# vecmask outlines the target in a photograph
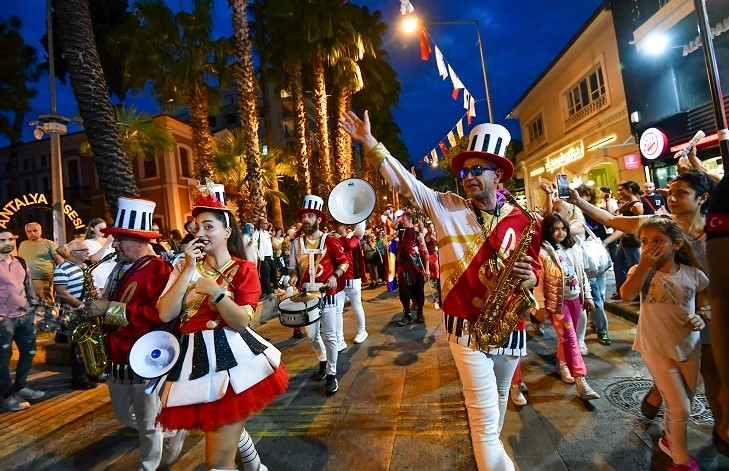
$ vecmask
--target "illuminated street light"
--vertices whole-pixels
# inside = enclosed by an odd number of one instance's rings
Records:
[[[646,38],[644,49],[646,53],[653,55],[657,55],[663,53],[668,47],[668,39],[666,35],[662,34],[654,34]]]
[[[408,14],[401,22],[400,28],[405,33],[410,35],[419,29],[429,25],[449,25],[472,24],[476,27],[477,37],[479,48],[486,100],[490,124],[494,122],[492,106],[488,83],[483,44],[481,37],[479,21],[473,20],[442,21],[432,22],[425,22],[421,20],[414,14]]]

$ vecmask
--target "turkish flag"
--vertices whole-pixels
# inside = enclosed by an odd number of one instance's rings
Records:
[[[443,141],[440,141],[439,143],[439,147],[443,155],[443,156],[447,156],[449,152],[449,150],[446,145]]]
[[[420,28],[420,39],[421,57],[423,61],[428,61],[429,56],[432,51],[430,47],[428,37],[425,28]]]

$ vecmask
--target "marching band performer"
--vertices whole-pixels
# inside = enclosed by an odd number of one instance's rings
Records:
[[[305,195],[302,207],[295,213],[301,222],[301,236],[292,241],[291,253],[289,263],[289,284],[305,291],[317,291],[319,286],[326,289],[321,315],[321,319],[305,327],[312,346],[320,361],[319,370],[314,376],[320,379],[326,379],[326,395],[332,395],[338,391],[338,382],[336,377],[339,346],[339,337],[338,330],[342,323],[338,321],[336,302],[336,294],[344,289],[344,276],[349,267],[343,248],[336,237],[330,237],[319,228],[326,223],[327,217],[323,210],[323,199],[314,195]],[[321,336],[319,330],[320,321],[322,325]]]
[[[158,303],[161,321],[169,322],[179,317],[179,330],[182,334],[179,360],[168,374],[162,395],[163,407],[157,419],[164,429],[200,429],[205,433],[207,470],[236,470],[235,459],[240,450],[245,471],[261,471],[267,469],[262,463],[245,428],[245,420],[287,390],[288,375],[278,350],[249,327],[262,290],[255,263],[244,260],[241,233],[230,209],[226,207],[223,185],[208,182],[196,199],[192,213],[199,227],[198,233],[185,249],[185,259],[176,266]]]
[[[504,155],[511,136],[501,125],[485,124],[474,127],[470,136],[469,150],[453,157],[452,168],[459,177],[469,200],[450,193],[441,193],[428,188],[399,163],[371,134],[368,115],[365,110],[364,121],[351,111],[340,118],[340,125],[362,146],[366,156],[389,184],[432,219],[439,238],[442,304],[445,331],[462,383],[476,462],[479,470],[513,471],[514,467],[499,438],[499,414],[497,380],[510,382],[516,363],[511,357],[480,349],[470,327],[487,307],[483,304],[488,297],[488,280],[508,276],[534,287],[541,267],[538,258],[540,243],[539,236],[533,237],[526,249],[515,262],[511,273],[502,273],[492,261],[507,258],[523,237],[531,222],[524,212],[509,204],[498,204],[496,192],[499,184],[513,176],[513,165]],[[517,346],[526,344],[522,331],[511,336],[504,345]]]
[[[171,271],[170,265],[160,258],[148,254],[148,240],[161,237],[158,233],[151,231],[155,203],[144,199],[121,197],[118,201],[118,210],[114,225],[103,229],[104,235],[114,235],[113,246],[117,253],[118,262],[110,275],[103,298],[86,303],[92,316],[101,316],[105,323],[115,320],[114,325],[129,324],[108,335],[108,350],[111,361],[111,369],[108,384],[112,408],[117,419],[128,426],[137,429],[140,441],[140,469],[154,471],[161,465],[171,464],[178,457],[186,434],[173,432],[164,435],[156,425],[156,417],[160,407],[160,400],[157,394],[145,395],[147,380],[137,377],[130,368],[128,359],[132,344],[143,335],[162,323],[156,305]]]

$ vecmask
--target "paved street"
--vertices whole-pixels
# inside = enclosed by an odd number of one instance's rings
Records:
[[[362,345],[351,345],[355,325],[350,310],[345,311],[345,337],[350,344],[340,355],[340,392],[325,398],[322,382],[310,379],[317,363],[307,340],[295,340],[274,318],[256,328],[280,348],[291,377],[289,391],[246,425],[270,471],[287,470],[475,470],[460,384],[448,346],[442,337],[439,312],[430,301],[426,312],[427,324],[400,328],[394,322],[400,318],[398,295],[380,289],[363,291],[370,336]],[[640,418],[638,404],[650,383],[639,356],[630,349],[636,325],[624,318],[610,315],[612,347],[601,346],[593,334],[586,338],[591,353],[586,358],[590,383],[603,397],[588,404],[574,397],[574,386],[563,383],[554,372],[556,339],[549,324],[544,337],[529,338],[530,355],[522,363],[530,403],[518,411],[510,402],[502,439],[519,470],[664,470],[671,462],[656,446],[661,424]],[[4,470],[128,470],[136,468],[136,432],[117,423],[112,414],[105,385],[88,392],[70,391],[68,368],[36,363],[29,384],[49,394],[25,412],[0,412],[0,461]],[[729,469],[729,460],[716,454],[710,440],[712,421],[702,394],[695,401],[689,436],[691,452],[706,470]],[[204,440],[199,432],[189,436],[180,459],[171,470],[204,470]],[[274,303],[267,300],[258,311],[265,319]]]

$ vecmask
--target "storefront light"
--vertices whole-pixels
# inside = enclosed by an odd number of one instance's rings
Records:
[[[534,177],[540,175],[545,172],[545,168],[544,167],[540,167],[533,170],[529,173],[530,177]]]
[[[616,140],[616,135],[614,134],[612,135],[607,137],[587,146],[587,151],[591,151]]]
[[[667,36],[663,34],[656,33],[646,37],[644,45],[644,50],[647,54],[656,55],[663,53],[667,49],[669,41]]]

